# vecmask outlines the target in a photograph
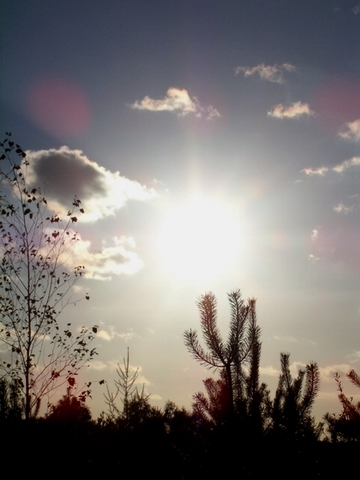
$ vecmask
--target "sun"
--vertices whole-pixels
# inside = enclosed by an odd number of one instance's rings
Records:
[[[231,268],[240,247],[240,239],[238,225],[234,211],[230,206],[220,200],[196,196],[192,196],[177,206],[172,208],[165,217],[159,232],[157,245],[164,268],[169,272],[183,278],[203,279],[207,277],[220,274]]]

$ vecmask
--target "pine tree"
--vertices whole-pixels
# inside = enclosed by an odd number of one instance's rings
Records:
[[[200,297],[197,303],[200,313],[202,332],[208,351],[200,345],[196,331],[190,330],[184,332],[185,344],[196,360],[210,369],[220,370],[220,379],[216,380],[209,378],[204,381],[207,397],[201,392],[194,395],[193,409],[201,418],[210,420],[216,424],[221,424],[230,419],[241,420],[243,427],[249,426],[248,430],[261,431],[264,423],[264,404],[267,393],[265,384],[259,385],[259,366],[261,349],[260,334],[260,329],[257,325],[255,299],[251,299],[245,304],[239,289],[228,294],[231,310],[230,329],[227,342],[223,341],[217,326],[217,304],[216,297],[211,292]]]
[[[306,366],[305,370],[299,370],[297,377],[293,378],[290,372],[290,366],[289,362],[290,354],[286,353],[280,353],[281,369],[278,385],[273,402],[269,402],[269,411],[271,419],[270,435],[278,439],[288,441],[318,439],[322,431],[322,423],[316,425],[315,421],[311,414],[311,410],[320,386],[320,377],[319,368],[316,363],[311,363]]]
[[[344,393],[340,379],[340,375],[335,372],[335,380],[338,386],[338,397],[341,403],[342,409],[341,413],[338,415],[327,413],[324,417],[327,423],[328,430],[331,435],[332,442],[343,441],[345,442],[354,441],[360,442],[360,402],[355,403],[352,397],[347,397]],[[353,368],[346,376],[356,387],[360,388],[360,377]]]

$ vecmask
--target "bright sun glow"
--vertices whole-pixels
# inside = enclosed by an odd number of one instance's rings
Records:
[[[158,248],[166,270],[181,277],[192,278],[204,278],[218,274],[231,268],[238,250],[240,238],[234,213],[230,207],[218,201],[199,197],[192,197],[178,207],[172,209],[166,218],[158,238]]]

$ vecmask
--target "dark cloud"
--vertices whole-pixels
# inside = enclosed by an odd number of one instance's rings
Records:
[[[147,200],[157,195],[154,189],[149,189],[135,181],[122,177],[119,172],[111,172],[93,161],[89,160],[81,150],[71,150],[66,146],[56,149],[26,152],[30,163],[28,182],[30,187],[43,187],[48,202],[49,208],[60,213],[67,212],[75,195],[81,200],[86,212],[81,218],[84,221],[94,221],[105,216],[114,215],[117,210],[124,206],[128,200]]]
[[[79,151],[73,151],[63,148],[62,149],[36,152],[31,153],[32,161],[33,183],[45,186],[46,195],[50,198],[54,198],[65,204],[75,195],[84,200],[97,195],[101,196],[105,194],[105,183],[102,173],[94,162],[89,162],[85,156]]]

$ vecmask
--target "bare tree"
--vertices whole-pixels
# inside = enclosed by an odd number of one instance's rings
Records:
[[[139,366],[133,372],[130,365],[129,348],[127,350],[127,357],[123,359],[123,367],[118,363],[116,371],[118,378],[114,380],[115,388],[115,392],[110,391],[108,384],[106,382],[106,394],[104,392],[105,402],[108,407],[107,419],[113,422],[119,419],[124,420],[126,428],[129,426],[131,406],[145,404],[147,405],[150,395],[145,395],[145,387],[144,383],[140,392],[135,384],[138,379],[139,373]],[[122,408],[117,404],[118,396],[122,404]]]
[[[25,153],[20,146],[11,141],[11,134],[7,134],[6,139],[0,145],[2,152],[0,159],[0,182],[1,188],[0,205],[0,342],[3,357],[0,362],[0,374],[20,386],[24,404],[24,416],[28,419],[37,415],[42,400],[64,384],[75,386],[75,374],[96,354],[95,348],[90,349],[89,345],[97,331],[97,327],[88,328],[82,327],[75,335],[70,329],[70,322],[63,329],[57,319],[67,305],[74,302],[71,296],[73,286],[84,274],[84,266],[69,267],[73,247],[79,238],[72,228],[77,219],[76,215],[83,212],[80,201],[76,196],[64,220],[49,211],[46,200],[40,188],[30,188],[28,179],[30,163]]]

